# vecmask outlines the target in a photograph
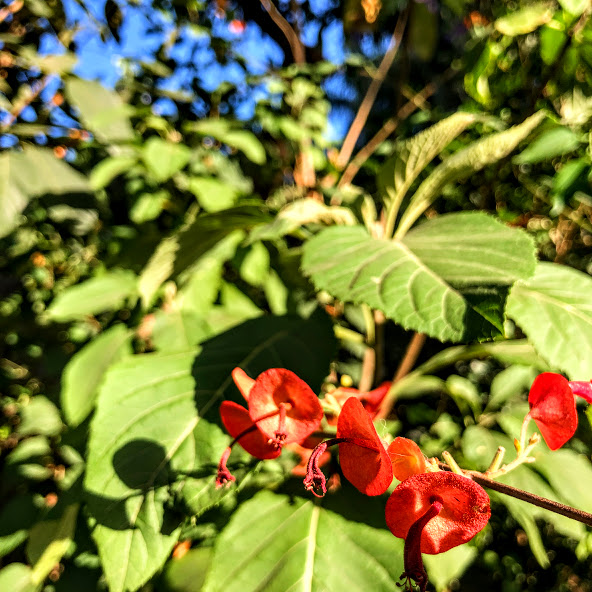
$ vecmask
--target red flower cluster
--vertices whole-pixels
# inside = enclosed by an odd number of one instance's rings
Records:
[[[232,373],[233,380],[248,403],[248,410],[240,405],[231,401],[224,401],[220,408],[221,419],[228,432],[234,439],[223,453],[218,468],[216,486],[219,487],[235,479],[227,468],[226,463],[235,443],[239,443],[247,452],[260,459],[272,459],[280,455],[283,446],[292,442],[300,443],[319,427],[324,412],[317,397],[307,384],[292,372],[281,368],[268,369],[253,380],[241,368],[235,368]]]

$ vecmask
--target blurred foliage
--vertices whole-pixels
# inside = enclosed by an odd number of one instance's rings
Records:
[[[592,110],[592,10],[587,0],[470,2],[464,0],[301,2],[230,1],[89,0],[13,0],[0,5],[0,590],[61,592],[87,590],[188,592],[226,590],[342,589],[355,582],[360,589],[393,590],[402,566],[402,544],[385,529],[383,500],[363,498],[345,481],[318,506],[308,500],[294,475],[296,453],[260,464],[238,451],[231,456],[239,486],[214,490],[215,465],[228,440],[216,412],[221,398],[239,399],[229,374],[238,364],[253,376],[271,366],[291,368],[322,395],[343,378],[366,381],[368,350],[377,352],[369,387],[395,375],[414,330],[429,335],[414,370],[397,384],[395,407],[378,432],[387,439],[400,434],[417,440],[428,456],[451,450],[464,467],[482,469],[500,442],[511,450],[529,386],[538,372],[554,368],[579,381],[592,378],[592,203],[590,137]],[[436,590],[591,590],[592,537],[579,523],[495,494],[492,521],[470,544],[425,561]],[[590,511],[592,432],[584,419],[568,449],[538,452],[537,463],[511,475],[516,486]],[[408,19],[402,42],[356,145],[361,150],[410,100],[413,105],[361,165],[350,183],[339,184],[337,134],[348,126],[374,76],[399,18]],[[303,39],[301,60],[285,32],[285,24]],[[307,548],[323,555],[303,574]],[[89,46],[103,56],[104,73],[89,60]],[[386,314],[375,327],[367,306]],[[386,300],[367,295],[377,283]],[[416,94],[433,84],[429,98]]]

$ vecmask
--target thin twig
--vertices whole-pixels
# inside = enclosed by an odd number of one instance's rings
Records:
[[[415,364],[423,346],[426,340],[426,334],[416,332],[410,340],[403,357],[398,367],[392,382],[396,383],[409,374]],[[390,414],[396,398],[387,396],[382,401],[378,412],[375,419],[385,419]]]
[[[285,36],[290,46],[295,63],[300,64],[304,64],[306,60],[304,47],[297,33],[293,28],[277,9],[271,0],[260,0],[261,4],[268,14]]]
[[[552,500],[547,499],[514,487],[494,481],[485,477],[480,473],[475,471],[465,471],[475,482],[482,486],[542,508],[578,521],[592,527],[592,514],[583,511]]]
[[[366,161],[389,136],[395,131],[399,124],[419,108],[423,108],[425,102],[437,89],[441,83],[448,80],[456,71],[449,69],[436,81],[428,84],[399,109],[396,115],[388,119],[380,129],[356,155],[350,162],[345,169],[338,183],[338,187],[342,187],[350,183]]]
[[[335,162],[338,169],[343,168],[349,160],[352,154],[360,134],[367,120],[368,116],[377,96],[379,90],[386,77],[399,49],[407,21],[408,11],[404,10],[399,16],[388,48],[371,83],[351,125]]]
[[[38,96],[47,85],[52,75],[46,75],[32,87],[30,96],[19,105],[11,111],[7,120],[0,128],[0,133],[6,132],[13,124],[25,108],[31,104]]]

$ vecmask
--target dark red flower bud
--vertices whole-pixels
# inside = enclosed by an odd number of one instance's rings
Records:
[[[547,372],[536,377],[530,390],[528,399],[530,407],[529,415],[535,422],[550,449],[555,450],[564,445],[573,435],[577,428],[578,420],[574,395],[566,378],[558,374]]]
[[[573,394],[581,397],[585,399],[588,403],[592,403],[592,381],[570,381],[569,385],[572,390]]]
[[[421,553],[434,554],[441,553],[468,541],[487,524],[490,517],[490,505],[488,496],[482,488],[469,478],[450,472],[440,471],[413,475],[398,485],[387,502],[385,515],[388,527],[395,536],[405,539],[405,550],[404,554],[405,572],[401,577],[407,579],[407,585],[411,587],[410,580],[414,580],[424,592],[427,585],[427,576],[423,564]]]

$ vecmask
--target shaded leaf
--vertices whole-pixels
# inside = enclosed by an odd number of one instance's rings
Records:
[[[592,375],[592,359],[589,354],[592,348],[592,279],[585,273],[559,265],[544,262],[538,264],[535,274],[531,279],[517,282],[511,290],[507,303],[507,313],[524,331],[538,352],[548,363],[566,373],[571,380],[589,380]]]
[[[449,586],[452,580],[460,578],[477,557],[478,553],[477,549],[467,544],[463,544],[443,553],[435,555],[424,555],[423,560],[430,581],[435,587],[438,592],[443,592],[450,589]]]

